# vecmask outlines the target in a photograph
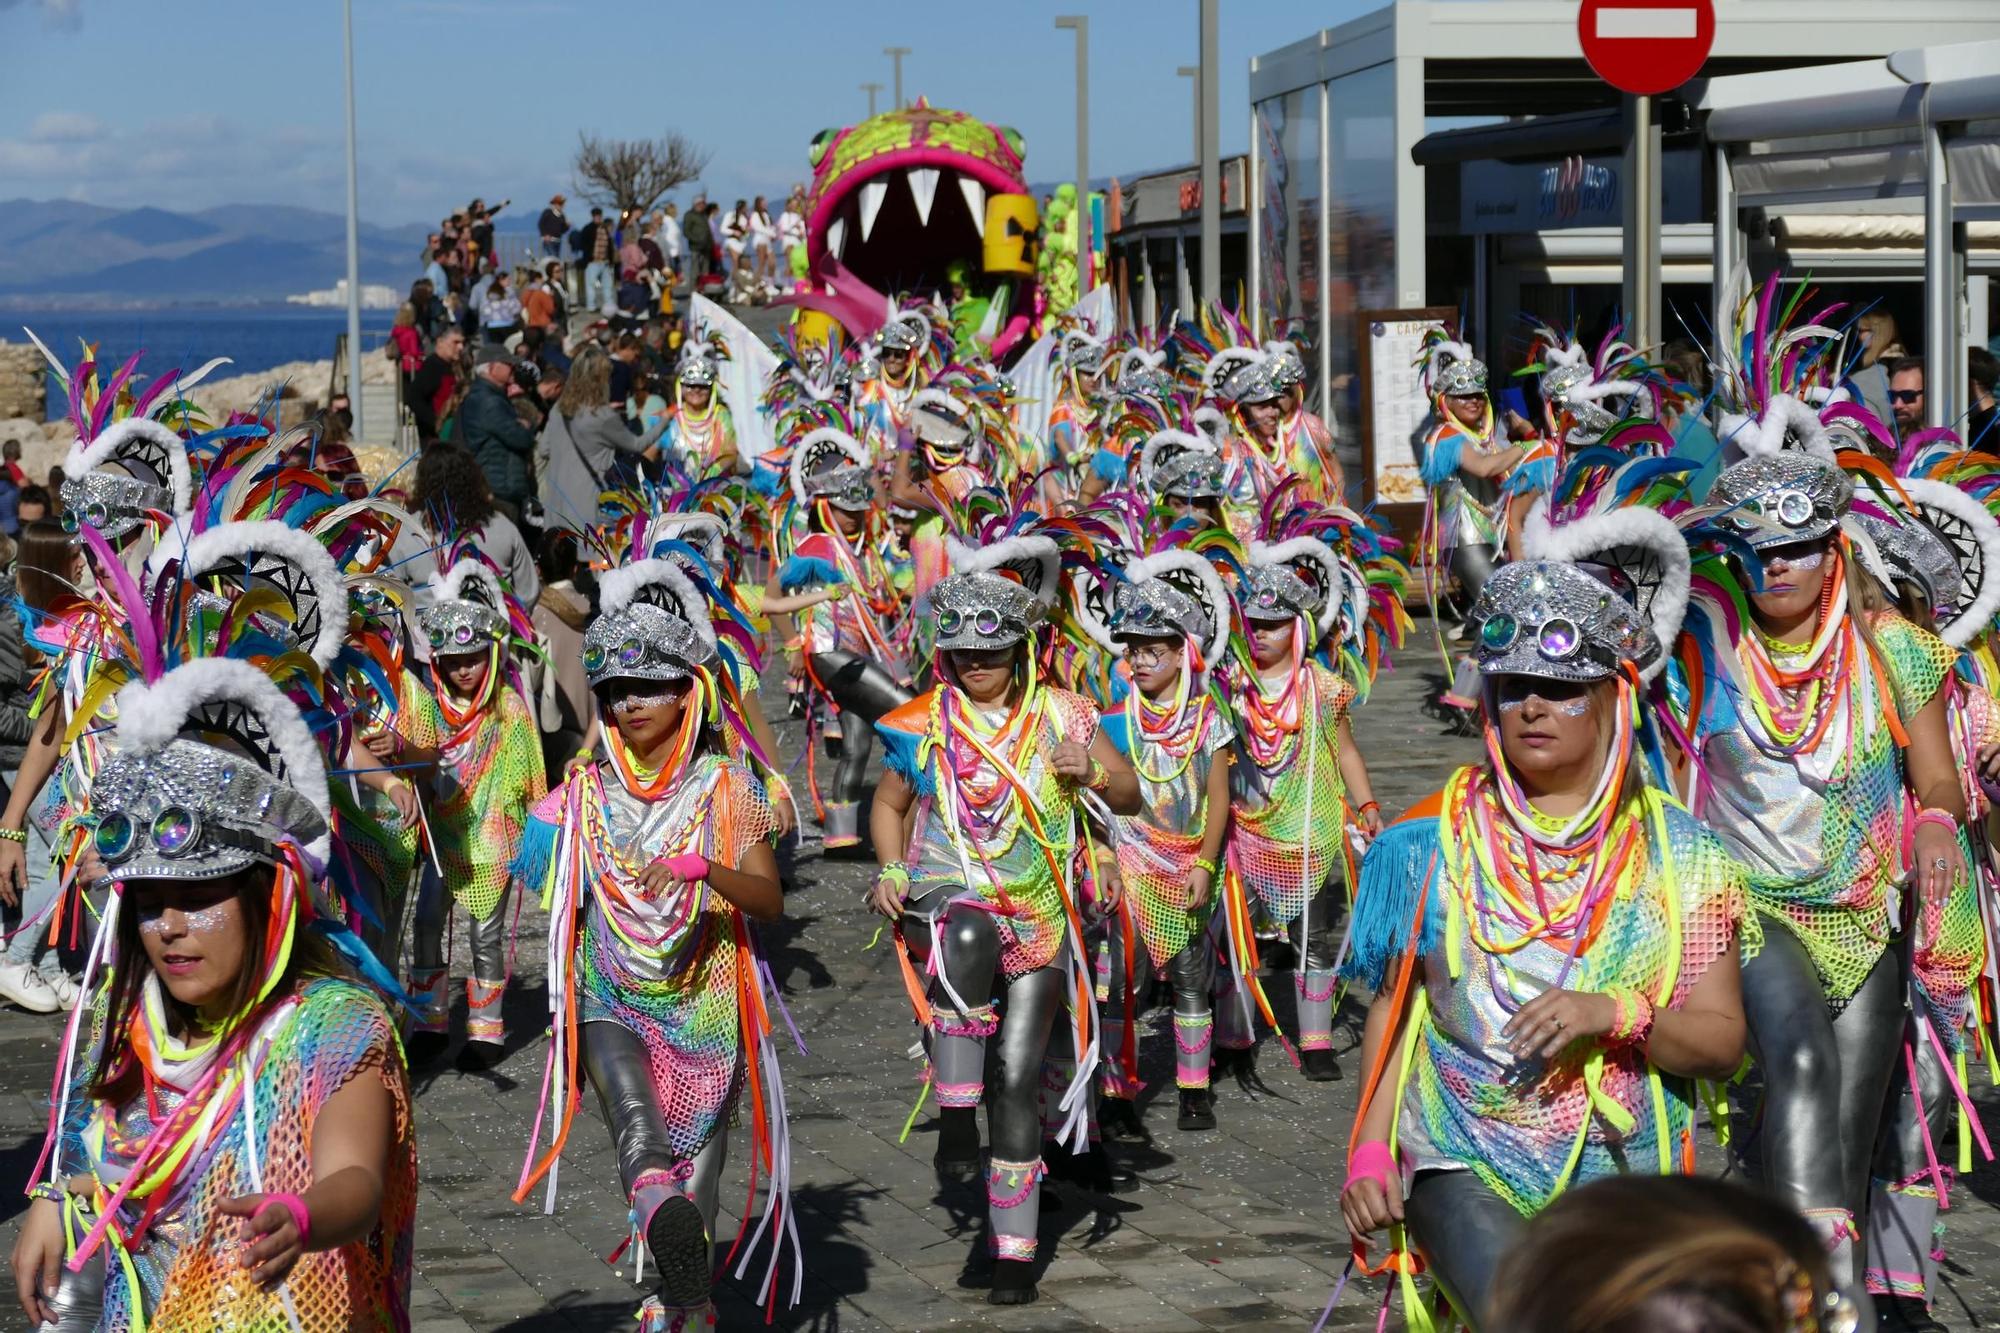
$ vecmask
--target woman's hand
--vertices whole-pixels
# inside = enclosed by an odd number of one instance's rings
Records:
[[[61,1206],[51,1200],[38,1198],[32,1201],[12,1252],[12,1265],[19,1303],[31,1328],[55,1321],[56,1311],[50,1300],[57,1291],[66,1248]]]
[[[240,1254],[240,1264],[262,1287],[271,1288],[282,1282],[305,1252],[305,1239],[291,1208],[265,1194],[248,1194],[224,1201],[218,1208],[223,1215],[247,1218],[239,1233],[245,1247]]]
[[[9,907],[18,906],[20,892],[24,891],[28,883],[25,856],[25,843],[8,839],[0,841],[0,901]]]
[[[797,830],[799,823],[795,801],[788,788],[778,787],[773,790],[771,803],[777,836],[782,839],[791,835]]]
[[[867,901],[870,909],[892,921],[900,919],[904,912],[905,883],[892,876],[879,876],[868,895]]]
[[[647,897],[657,898],[678,891],[693,880],[681,872],[688,868],[670,863],[680,858],[661,858],[648,863],[636,876],[640,889]]]
[[[75,879],[86,891],[97,887],[111,878],[105,865],[92,842],[86,842],[78,858]]]
[[[406,829],[418,825],[420,818],[418,798],[412,784],[403,780],[395,780],[388,786],[387,793],[396,810],[402,827]]]
[[[1087,747],[1075,741],[1066,739],[1058,742],[1053,748],[1050,759],[1051,767],[1058,776],[1073,782],[1082,782],[1089,777],[1091,770],[1091,758]]]
[[[2000,782],[2000,742],[1993,742],[1981,746],[1978,751],[1977,764],[1979,776],[1991,781]]]
[[[1107,917],[1117,910],[1125,895],[1125,886],[1114,854],[1107,851],[1098,855],[1095,860],[1094,889],[1094,904],[1100,915]]]
[[[1927,820],[1917,826],[1914,836],[1913,877],[1926,903],[1937,905],[1947,900],[1958,877],[1964,869],[1958,839],[1938,823]]]
[[[1361,828],[1371,841],[1380,835],[1385,825],[1378,806],[1373,801],[1365,803],[1359,810],[1358,815]]]
[[[363,744],[375,758],[385,764],[391,763],[401,755],[402,743],[400,736],[391,728],[386,726],[363,738]]]
[[[1514,1056],[1527,1059],[1551,1059],[1574,1040],[1608,1034],[1617,1025],[1618,1004],[1610,995],[1566,990],[1550,990],[1524,1004],[1502,1029]]]
[[[1350,1178],[1343,1189],[1339,1203],[1349,1233],[1357,1237],[1369,1235],[1403,1221],[1404,1214],[1400,1183],[1394,1176],[1382,1180],[1370,1175]]]
[[[1200,910],[1208,903],[1213,889],[1213,874],[1205,867],[1198,865],[1191,870],[1189,884],[1188,907],[1189,912]]]

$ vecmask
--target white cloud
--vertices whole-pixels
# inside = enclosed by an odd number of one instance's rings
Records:
[[[28,8],[40,14],[46,27],[52,29],[75,30],[81,27],[82,11],[81,0],[0,0],[0,10]]]
[[[73,143],[88,142],[103,138],[107,128],[102,121],[87,113],[66,111],[55,111],[39,114],[28,128],[27,140],[37,143]]]

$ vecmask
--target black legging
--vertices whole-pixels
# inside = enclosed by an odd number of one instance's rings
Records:
[[[838,649],[811,654],[810,664],[815,678],[824,685],[843,714],[840,757],[832,785],[831,802],[841,804],[859,804],[864,793],[874,722],[914,696],[874,660]],[[845,719],[852,719],[856,725],[845,725]]]
[[[1906,953],[1901,940],[1892,941],[1858,990],[1837,1015],[1830,1011],[1821,982],[1804,946],[1786,926],[1766,916],[1762,950],[1742,969],[1742,990],[1751,1049],[1764,1079],[1764,1112],[1758,1146],[1766,1185],[1799,1211],[1824,1215],[1830,1210],[1847,1210],[1858,1228],[1865,1215],[1876,1135],[1903,1028]],[[1835,1282],[1860,1296],[1860,1247],[1846,1245],[1851,1271],[1834,1271]]]

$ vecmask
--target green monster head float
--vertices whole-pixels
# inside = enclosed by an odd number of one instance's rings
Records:
[[[997,360],[1027,337],[1037,313],[1038,215],[1022,173],[1023,141],[1013,129],[988,124],[962,112],[933,108],[920,98],[914,106],[877,115],[849,128],[821,132],[811,149],[814,178],[808,209],[807,252],[815,291],[797,298],[799,303],[835,316],[857,338],[874,333],[888,310],[887,293],[947,291],[955,264],[983,321],[997,307],[991,350]]]

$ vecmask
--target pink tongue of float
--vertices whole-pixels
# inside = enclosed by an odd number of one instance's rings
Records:
[[[773,305],[795,305],[827,315],[842,324],[851,336],[858,339],[870,336],[885,323],[888,301],[885,295],[876,291],[829,253],[822,253],[811,272],[812,290],[786,294],[772,300]]]

